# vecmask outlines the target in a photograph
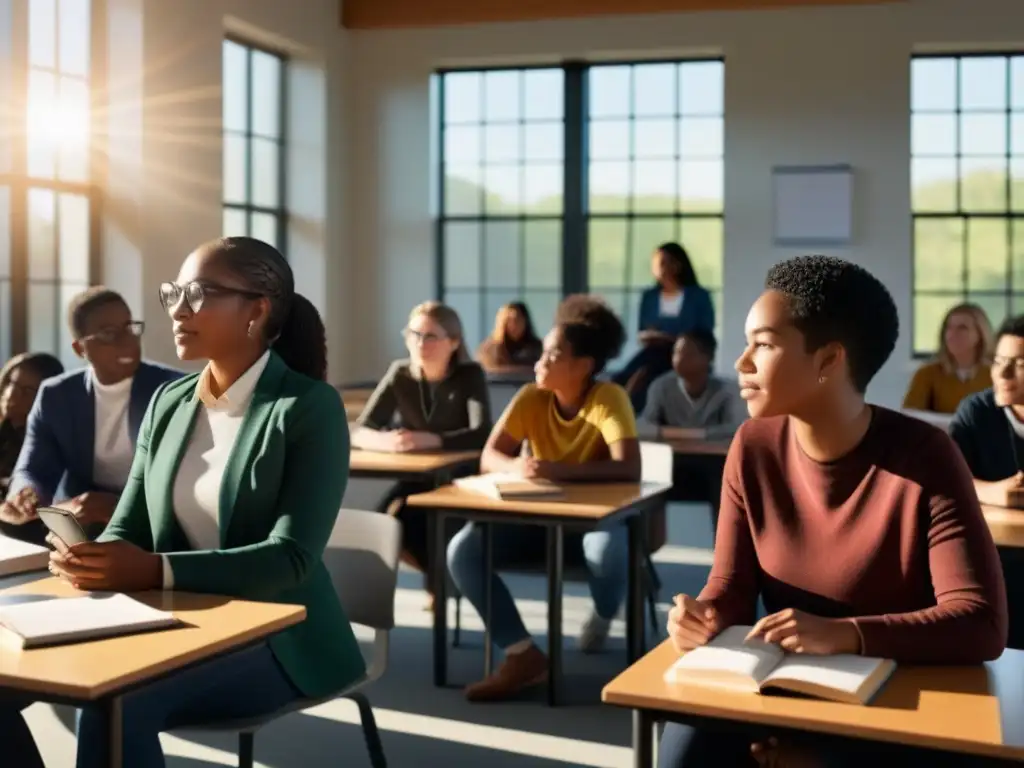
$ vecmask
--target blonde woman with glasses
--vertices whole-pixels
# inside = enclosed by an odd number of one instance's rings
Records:
[[[481,366],[471,360],[467,351],[461,321],[456,311],[441,302],[429,301],[414,307],[403,334],[410,357],[394,362],[374,391],[357,421],[352,441],[354,447],[369,451],[398,452],[437,450],[481,450],[488,437],[492,423],[486,378]],[[402,501],[406,496],[425,489],[420,483],[398,483],[381,507],[402,520],[404,528],[404,561],[427,573],[427,530],[423,514],[404,515]]]
[[[953,414],[963,399],[988,388],[991,384],[989,370],[993,344],[991,324],[983,309],[975,304],[963,303],[950,308],[943,321],[939,339],[939,351],[934,360],[924,364],[916,371],[904,399],[903,408],[947,414]]]

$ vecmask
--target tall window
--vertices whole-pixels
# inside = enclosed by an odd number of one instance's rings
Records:
[[[1024,56],[986,55],[917,57],[912,62],[912,163],[914,246],[914,279],[913,340],[915,354],[935,352],[943,315],[951,305],[969,300],[982,306],[996,325],[1009,314],[1024,313]]]
[[[70,364],[74,359],[64,312],[71,297],[89,285],[95,199],[90,181],[91,57],[90,45],[91,9],[89,0],[33,0],[27,4],[27,61],[24,68],[27,91],[23,128],[15,137],[16,151],[11,154],[9,184],[0,183],[0,216],[5,224],[0,230],[11,237],[0,246],[0,327],[7,326],[0,336],[0,352],[4,355],[24,350],[54,352]]]
[[[223,231],[225,235],[249,235],[284,249],[287,220],[285,193],[285,61],[282,56],[235,40],[225,40],[223,44]]]
[[[527,302],[539,333],[549,328],[558,302],[565,294],[582,291],[600,292],[620,314],[635,338],[639,291],[651,285],[650,254],[663,241],[678,240],[690,251],[700,281],[720,300],[722,260],[723,64],[719,61],[698,61],[442,72],[438,78],[441,187],[438,228],[439,290],[444,300],[461,313],[471,345],[487,336],[499,306],[514,299]]]
[[[441,232],[445,301],[457,309],[465,325],[465,333],[474,345],[486,335],[500,306],[512,300],[525,300],[540,330],[549,326],[562,292],[561,255],[562,246],[564,109],[563,96],[563,72],[559,68],[450,73],[443,78],[442,157],[444,183]]]
[[[627,350],[633,349],[638,328],[639,293],[652,285],[651,256],[657,245],[669,241],[681,242],[689,253],[699,281],[712,292],[720,324],[723,247],[723,131],[724,63],[717,61],[595,66],[589,71],[589,203],[588,270],[590,289],[604,295],[627,325],[630,341]]]

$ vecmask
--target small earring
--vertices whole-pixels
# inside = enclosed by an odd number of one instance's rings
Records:
[[[247,334],[250,338],[253,337],[254,333],[254,321],[250,321],[248,325]]]
[[[827,381],[826,377],[823,375],[818,377],[818,382],[819,384],[823,384]]]

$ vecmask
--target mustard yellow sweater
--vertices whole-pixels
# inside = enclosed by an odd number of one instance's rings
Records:
[[[970,395],[986,389],[991,386],[991,379],[988,369],[984,366],[978,366],[970,379],[963,381],[954,373],[947,372],[940,362],[936,361],[921,366],[913,377],[903,403],[904,408],[951,414],[955,412],[960,402]]]

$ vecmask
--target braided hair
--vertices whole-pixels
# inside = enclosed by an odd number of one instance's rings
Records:
[[[243,282],[247,288],[266,297],[270,303],[269,315],[263,330],[265,343],[279,355],[290,368],[311,378],[325,381],[327,374],[326,330],[318,311],[310,301],[296,292],[293,271],[284,256],[272,246],[253,237],[223,237],[210,245],[219,260]]]

